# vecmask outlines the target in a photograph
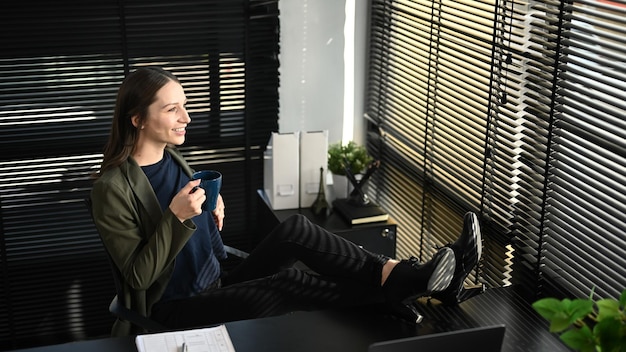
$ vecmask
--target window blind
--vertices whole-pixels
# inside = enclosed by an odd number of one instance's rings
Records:
[[[1,13],[0,92],[0,257],[2,265],[2,283],[0,287],[0,349],[11,349],[108,335],[113,320],[107,310],[114,288],[105,254],[83,202],[91,187],[90,174],[97,170],[109,131],[117,89],[127,73],[142,65],[159,65],[179,76],[189,100],[188,108],[192,121],[188,129],[187,142],[180,148],[194,169],[215,168],[224,174],[222,194],[228,207],[223,237],[230,244],[247,250],[252,245],[250,229],[254,227],[255,207],[254,191],[262,185],[262,152],[271,132],[277,129],[278,99],[278,1],[187,1],[183,2],[123,0],[44,2],[27,0],[6,5]]]
[[[546,294],[587,297],[593,288],[599,297],[616,297],[626,286],[625,185],[626,160],[624,87],[626,55],[624,3],[613,1],[447,2],[373,1],[367,110],[369,123],[368,148],[382,160],[381,170],[371,184],[372,192],[399,222],[399,254],[430,253],[429,245],[445,243],[457,236],[463,211],[479,211],[485,234],[485,252],[480,275],[490,286],[516,284],[532,298]]]
[[[515,231],[516,238],[526,245],[521,247],[522,254],[532,258],[531,264],[539,269],[537,279],[540,293],[587,297],[593,290],[598,298],[618,297],[626,285],[626,219],[626,188],[624,184],[626,177],[626,106],[625,102],[626,58],[626,8],[623,3],[612,1],[581,1],[556,3],[538,1],[530,3],[525,20],[531,31],[515,33],[525,35],[529,42],[528,48],[511,73],[528,77],[528,84],[523,87],[523,105],[531,108],[519,114],[524,126],[522,135],[525,140],[535,139],[543,142],[543,148],[534,148],[523,155],[525,178],[519,184],[520,188],[528,188],[541,196],[533,207],[517,208],[515,216],[528,220],[528,225]],[[530,203],[529,197],[516,200]],[[538,140],[535,136],[537,129],[541,135]]]
[[[495,1],[372,1],[370,62],[367,116],[372,126],[369,147],[373,154],[382,160],[381,172],[376,173],[371,192],[399,223],[398,256],[418,255],[423,260],[428,260],[438,247],[454,241],[461,233],[463,216],[466,211],[481,212],[485,145],[490,96],[490,81],[492,61]],[[484,269],[493,272],[489,277],[501,276],[501,265],[488,260]]]

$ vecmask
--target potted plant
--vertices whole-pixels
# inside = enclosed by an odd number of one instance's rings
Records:
[[[345,145],[340,142],[330,145],[328,149],[328,169],[333,175],[333,182],[336,194],[336,198],[349,198],[355,203],[360,205],[368,203],[367,197],[362,189],[370,176],[378,167],[380,163],[372,158],[368,153],[365,147],[359,145],[352,140]]]
[[[578,351],[600,351],[604,352],[621,351],[626,351],[626,313],[624,309],[626,305],[626,289],[621,294],[620,299],[604,299],[593,301],[593,289],[588,299],[568,299],[544,298],[535,302],[531,305],[539,314],[550,322],[550,331],[559,334],[561,340],[568,346]]]
[[[346,168],[345,170],[346,161],[349,165],[349,170],[355,175],[362,173],[365,169],[373,160],[373,158],[369,156],[365,147],[357,145],[353,140],[344,145],[340,142],[330,145],[328,149],[328,168],[333,174],[346,176]]]

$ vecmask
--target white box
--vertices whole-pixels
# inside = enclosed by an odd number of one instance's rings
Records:
[[[271,205],[274,210],[289,209],[295,209],[299,207],[299,132],[287,133],[279,133],[273,131],[264,154],[264,186],[265,192],[269,199]]]
[[[323,131],[305,132],[301,132],[300,139],[300,208],[307,208],[311,206],[315,200],[319,192],[320,186],[320,168],[323,168],[323,178],[324,188],[326,184],[328,140],[328,129]]]

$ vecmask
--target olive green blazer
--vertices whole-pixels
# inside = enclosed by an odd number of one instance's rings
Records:
[[[133,159],[129,158],[124,164],[101,175],[94,183],[91,193],[93,218],[104,244],[113,261],[121,273],[123,280],[122,287],[124,304],[129,308],[146,316],[150,316],[151,308],[161,297],[173,271],[175,258],[196,229],[195,223],[188,219],[182,224],[169,209],[162,211],[156,196],[146,175]],[[129,322],[117,319],[112,328],[112,336],[121,336],[139,333]],[[181,165],[186,173],[191,176],[193,171],[177,150],[169,147],[165,150],[170,153],[175,161]]]

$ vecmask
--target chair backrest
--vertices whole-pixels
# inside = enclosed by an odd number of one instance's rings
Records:
[[[109,312],[119,319],[127,321],[136,326],[150,332],[154,332],[167,330],[167,328],[161,324],[141,314],[126,307],[124,300],[123,281],[121,273],[115,264],[102,240],[102,235],[95,227],[107,256],[113,276],[116,292],[109,306]],[[92,201],[90,197],[86,197],[85,202],[87,209],[95,226],[95,219],[93,218],[92,205]]]
[[[100,233],[96,226],[96,230],[100,239],[106,254],[112,272],[116,290],[116,292],[121,299],[123,299],[122,290],[123,290],[122,285],[122,279],[121,274],[119,270],[113,261],[104,243]],[[92,201],[90,197],[85,197],[85,203],[92,221],[95,226],[95,219],[93,218],[92,205]]]

